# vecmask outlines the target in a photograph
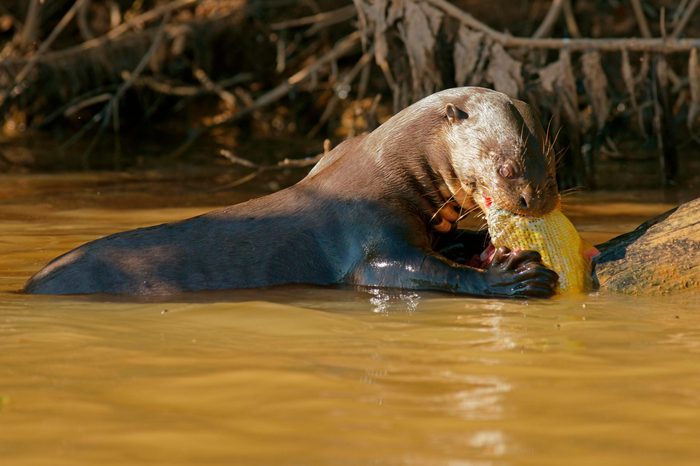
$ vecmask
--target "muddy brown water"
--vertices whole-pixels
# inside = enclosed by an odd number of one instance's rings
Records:
[[[139,302],[75,297],[26,296],[17,292],[27,278],[49,259],[85,241],[119,230],[183,218],[250,197],[253,192],[213,192],[207,181],[137,175],[85,174],[77,175],[6,175],[0,182],[0,465],[55,465],[348,464],[429,465],[697,465],[700,461],[700,305],[691,297],[640,298],[600,294],[535,301],[488,300],[429,293],[299,287],[187,295],[164,301]],[[580,194],[565,206],[586,239],[597,244],[682,201],[677,194]]]

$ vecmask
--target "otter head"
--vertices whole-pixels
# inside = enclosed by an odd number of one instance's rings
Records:
[[[542,216],[557,207],[559,199],[555,175],[555,161],[541,125],[528,105],[521,101],[512,99],[502,93],[482,88],[467,88],[448,95],[444,102],[444,116],[451,163],[457,179],[446,182],[453,195],[460,191],[472,199],[485,212],[492,203],[499,207],[525,216]]]

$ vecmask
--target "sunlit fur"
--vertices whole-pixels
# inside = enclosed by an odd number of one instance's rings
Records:
[[[494,204],[521,215],[540,216],[550,211],[556,206],[557,192],[554,153],[545,133],[527,104],[510,98],[503,94],[483,89],[481,93],[471,93],[454,104],[468,114],[468,118],[446,126],[445,135],[448,142],[451,160],[461,187],[474,198],[477,204],[485,209],[485,198],[492,198]],[[514,163],[520,175],[512,179],[504,179],[497,171],[506,162]],[[527,199],[527,208],[520,203],[521,195]]]
[[[382,125],[374,131],[353,141],[351,145],[374,148],[369,153],[380,172],[386,176],[386,186],[406,186],[406,191],[414,192],[417,184],[423,198],[417,207],[440,233],[454,225],[452,212],[461,218],[478,206],[485,210],[485,198],[490,198],[500,207],[522,215],[540,216],[552,210],[558,202],[553,147],[538,120],[528,105],[499,92],[482,88],[461,88],[442,91],[425,98],[400,112],[391,119],[391,125]],[[498,168],[508,160],[517,168],[520,175],[512,179],[505,179],[499,175]],[[467,118],[450,119],[445,110],[450,104],[467,114]],[[328,160],[322,160],[312,173],[333,162],[338,156],[332,153]],[[527,199],[527,208],[520,204],[521,195]]]

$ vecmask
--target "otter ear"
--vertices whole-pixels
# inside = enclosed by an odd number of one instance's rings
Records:
[[[446,118],[451,124],[455,124],[459,122],[468,118],[469,117],[468,113],[458,108],[451,103],[447,103],[445,110]]]
[[[512,99],[512,103],[523,118],[529,130],[534,134],[540,135],[544,137],[544,132],[540,123],[541,119],[537,109],[532,107],[525,102],[520,100]]]

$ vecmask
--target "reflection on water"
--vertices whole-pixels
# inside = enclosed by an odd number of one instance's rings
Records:
[[[385,314],[394,311],[398,311],[411,312],[415,311],[418,307],[421,297],[420,293],[412,291],[404,291],[387,289],[372,287],[366,289],[370,296],[369,302],[373,307],[372,311],[376,313]]]
[[[171,207],[157,208],[157,193],[173,188],[154,183],[138,183],[136,191],[118,189],[119,183],[88,178],[52,181],[29,177],[6,178],[0,189],[0,447],[3,465],[359,464],[444,465],[693,465],[700,454],[700,314],[697,303],[675,298],[654,299],[596,295],[539,301],[480,300],[434,293],[294,287],[185,295],[165,302],[69,297],[26,296],[16,293],[26,278],[50,258],[82,242],[113,231],[190,216],[212,207],[202,204],[201,190],[167,197]],[[668,207],[665,203],[619,202],[593,196],[571,206],[574,219],[591,242],[601,241]]]

